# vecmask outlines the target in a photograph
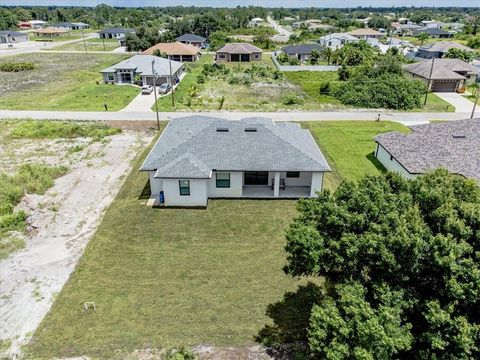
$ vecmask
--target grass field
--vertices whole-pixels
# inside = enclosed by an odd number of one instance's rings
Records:
[[[68,33],[70,34],[66,34],[56,37],[42,36],[31,34],[30,33],[29,38],[31,41],[35,41],[56,42],[60,42],[73,40],[77,40],[82,38],[81,34],[74,34]]]
[[[450,104],[433,93],[429,93],[427,97],[427,101],[426,105],[419,109],[414,109],[411,111],[433,112],[455,112],[455,107]],[[422,102],[423,104],[423,100],[422,98]]]
[[[120,54],[83,54],[49,53],[44,52],[40,53],[24,54],[1,59],[0,62],[9,61],[32,61],[36,66],[35,70],[15,73],[0,72],[0,108],[15,110],[61,110],[84,111],[104,111],[104,103],[107,103],[108,111],[117,111],[126,106],[139,92],[138,88],[131,86],[106,85],[101,82],[102,78],[99,71],[128,57],[128,55]]]
[[[62,45],[55,47],[49,50],[60,51],[85,51],[85,43],[87,47],[87,52],[90,51],[107,51],[105,52],[111,51],[119,47],[118,40],[108,40],[102,41],[103,39],[94,38],[92,39],[87,39],[85,42],[81,41]]]
[[[305,122],[301,124],[310,130],[326,156],[333,172],[325,176],[325,187],[335,189],[343,179],[353,180],[357,180],[366,174],[378,173],[380,171],[384,171],[382,165],[374,158],[373,154],[375,147],[374,136],[385,132],[394,131],[409,132],[408,128],[398,123],[382,121],[378,122],[354,121],[324,121],[320,122]]]

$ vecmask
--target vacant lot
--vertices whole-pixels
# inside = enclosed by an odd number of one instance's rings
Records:
[[[81,54],[49,53],[43,52],[41,53],[24,54],[0,59],[0,62],[15,62],[26,61],[33,62],[37,67],[33,70],[14,73],[10,72],[0,72],[0,108],[16,110],[63,110],[86,111],[104,111],[104,104],[106,103],[109,111],[119,110],[126,106],[139,92],[138,88],[131,86],[124,86],[108,85],[101,83],[102,78],[99,71],[128,57],[128,55],[116,54]]]
[[[84,42],[82,41],[61,45],[57,47],[52,48],[51,50],[60,51],[85,51],[85,44],[88,51],[111,51],[119,47],[118,40],[104,39],[94,38],[92,39],[88,39]]]
[[[324,152],[332,169],[332,173],[326,176],[326,187],[334,190],[343,179],[353,180],[357,180],[365,174],[374,174],[383,170],[383,166],[374,158],[375,143],[373,139],[378,134],[391,131],[409,132],[409,128],[397,123],[384,121],[378,122],[350,121],[327,121],[323,122],[306,122],[302,124],[310,130]]]

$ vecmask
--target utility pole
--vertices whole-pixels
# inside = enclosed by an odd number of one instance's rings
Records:
[[[87,47],[85,38],[84,34],[84,30],[82,26],[81,30],[84,44],[85,52],[87,55]]]
[[[155,65],[155,61],[153,58],[152,63],[152,73],[154,81],[153,84],[154,90],[155,104],[156,114],[157,126],[157,130],[160,130],[159,115],[158,108],[157,95],[157,91],[156,84],[157,78],[154,65]]]
[[[480,88],[478,88],[476,92],[476,96],[474,102],[473,108],[472,110],[471,117],[469,118],[473,119],[474,118],[474,114],[476,109],[477,102],[479,101]]]
[[[176,106],[175,105],[174,96],[174,87],[172,73],[171,60],[169,60],[169,65],[170,77],[171,91],[172,107]]]
[[[433,72],[434,66],[434,58],[432,58],[432,62],[430,71],[430,75],[429,75],[427,87],[425,96],[424,105],[425,106],[427,102],[428,95],[431,85],[431,80]]]
[[[102,37],[103,46],[103,50],[106,51],[105,42],[105,37]]]

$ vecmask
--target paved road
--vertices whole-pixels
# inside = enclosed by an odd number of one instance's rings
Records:
[[[436,95],[456,108],[455,112],[465,113],[466,112],[471,112],[473,108],[474,103],[465,97],[461,94],[454,92],[436,92],[435,95]]]
[[[277,23],[271,16],[267,16],[267,20],[268,22],[272,27],[272,28],[276,30],[279,34],[273,35],[272,38],[274,41],[283,42],[288,42],[291,32],[287,30]]]
[[[219,112],[160,112],[160,119],[165,120],[172,118],[185,116],[198,115],[210,116],[231,119],[238,119],[248,117],[264,117],[271,118],[276,121],[314,121],[337,120],[374,120],[380,112],[364,111],[313,112],[302,112],[298,111],[286,112],[249,112],[221,111]],[[153,112],[142,111],[130,112],[126,111],[116,112],[90,112],[58,111],[0,110],[0,119],[35,119],[42,120],[46,119],[61,120],[96,120],[100,121],[117,120],[137,121],[148,120],[155,120],[157,115]],[[471,117],[469,113],[434,113],[420,112],[416,113],[412,112],[381,112],[381,119],[399,122],[403,124],[410,125],[424,123],[434,120],[457,120]]]

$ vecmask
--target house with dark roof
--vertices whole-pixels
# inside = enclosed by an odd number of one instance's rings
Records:
[[[99,38],[112,39],[118,39],[123,37],[131,33],[135,33],[135,30],[130,28],[106,28],[98,32]]]
[[[206,48],[207,43],[207,39],[201,36],[193,34],[184,34],[176,38],[176,41],[189,45],[191,45],[195,46],[199,48]]]
[[[450,32],[444,30],[440,28],[424,28],[426,29],[421,29],[417,30],[414,32],[414,36],[417,36],[422,33],[426,33],[430,38],[453,38],[454,34]]]
[[[200,48],[196,46],[179,42],[178,41],[171,43],[159,43],[143,51],[142,54],[153,55],[157,51],[165,55],[169,59],[182,62],[196,62],[200,55]]]
[[[423,46],[418,49],[416,56],[420,58],[429,59],[435,58],[438,59],[443,57],[447,53],[449,49],[454,48],[467,51],[472,51],[474,50],[464,45],[460,44],[456,42],[435,42],[437,43],[428,44]]]
[[[142,85],[159,85],[166,83],[175,84],[180,79],[183,72],[183,63],[162,58],[157,56],[147,55],[136,55],[109,67],[101,71],[105,83],[126,84],[134,84],[139,77]]]
[[[475,82],[479,73],[479,69],[476,67],[458,59],[435,59],[431,61],[423,61],[416,63],[405,65],[404,68],[405,72],[413,78],[419,79],[430,85],[430,90],[436,92],[454,92],[466,86]],[[433,61],[433,69],[432,66],[432,61]]]
[[[411,126],[412,133],[408,134],[393,132],[382,134],[375,137],[376,147],[375,156],[388,171],[396,172],[407,178],[413,178],[426,172],[439,168],[446,168],[449,172],[480,181],[480,119],[471,119]]]
[[[206,207],[209,198],[290,198],[313,197],[323,188],[324,173],[331,171],[326,160],[309,131],[300,127],[297,123],[280,122],[275,124],[271,119],[261,118],[248,118],[240,120],[230,120],[201,116],[190,116],[171,120],[145,160],[139,171],[148,172],[152,200],[165,206],[194,207]]]
[[[317,44],[300,44],[298,45],[288,45],[283,48],[279,51],[284,53],[290,58],[296,58],[301,61],[306,61],[311,56],[313,49],[320,53],[323,49],[323,47]]]
[[[321,46],[329,48],[335,50],[343,47],[346,43],[356,42],[360,41],[360,39],[347,33],[331,33],[320,37],[318,42]]]
[[[81,22],[61,22],[53,25],[54,28],[66,29],[71,30],[78,30],[85,29],[89,28],[89,24]]]
[[[29,40],[28,34],[26,33],[14,31],[6,30],[0,30],[0,44],[12,44],[17,43],[24,42]]]
[[[239,62],[262,61],[262,49],[259,48],[249,43],[228,43],[224,46],[216,51],[216,61]]]

